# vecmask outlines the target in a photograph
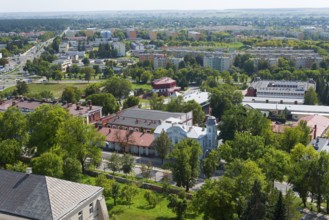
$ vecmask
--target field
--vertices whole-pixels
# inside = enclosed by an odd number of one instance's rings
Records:
[[[56,83],[49,83],[45,84],[29,84],[29,94],[34,94],[39,93],[43,91],[48,91],[52,92],[55,97],[57,98],[61,97],[62,93],[63,92],[65,88],[73,86],[73,87],[77,87],[78,89],[83,90],[90,84],[86,83],[64,83],[60,84]]]

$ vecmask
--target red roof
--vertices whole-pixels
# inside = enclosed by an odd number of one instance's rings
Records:
[[[120,142],[128,142],[129,146],[130,145],[145,147],[151,147],[154,140],[154,134],[140,132],[129,130],[125,130],[109,128],[103,128],[99,130],[99,133],[105,135],[106,137],[106,141],[119,143]]]
[[[307,116],[300,118],[298,122],[302,121],[302,120],[307,122],[307,126],[311,128],[311,130],[314,129],[315,124],[317,126],[316,137],[320,137],[324,135],[325,135],[326,132],[329,126],[329,119],[326,117],[319,115],[314,115],[312,116]]]
[[[154,80],[153,83],[155,85],[165,85],[171,83],[176,83],[176,81],[168,77],[164,77],[164,78]]]

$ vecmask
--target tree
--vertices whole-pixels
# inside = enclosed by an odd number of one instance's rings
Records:
[[[223,177],[218,180],[206,180],[205,184],[201,186],[201,187],[196,193],[192,200],[193,208],[199,213],[203,213],[205,219],[213,219],[224,220],[233,219],[233,217],[236,212],[236,204],[235,206],[236,198],[236,193],[234,179]]]
[[[300,143],[306,145],[308,144],[310,140],[310,135],[309,137],[310,132],[310,129],[305,121],[301,121],[296,128],[286,128],[283,134],[281,141],[281,145],[282,149],[288,152],[297,144]]]
[[[117,153],[113,153],[110,157],[108,163],[108,167],[111,171],[112,170],[114,176],[115,172],[116,172],[120,171],[122,167],[122,162],[121,158]]]
[[[130,96],[124,101],[123,108],[124,109],[129,108],[134,106],[138,106],[140,102],[140,99],[138,97],[134,96]]]
[[[226,171],[224,174],[224,176],[234,179],[236,185],[235,186],[241,202],[246,198],[250,197],[255,180],[259,181],[261,185],[262,186],[266,186],[265,176],[263,173],[261,168],[253,161],[249,160],[245,161],[239,160],[237,159],[230,163],[226,166]]]
[[[64,73],[63,72],[59,70],[55,70],[52,75],[52,77],[53,79],[58,81],[62,80],[62,79],[64,75]]]
[[[244,212],[242,218],[242,219],[251,220],[263,220],[266,214],[266,204],[265,206],[266,201],[266,197],[264,193],[262,192],[262,188],[261,183],[257,180],[256,179],[252,188],[252,193],[247,203],[247,207]]]
[[[152,168],[152,163],[150,160],[147,165],[143,164],[141,166],[141,174],[143,177],[144,178],[151,178],[152,176],[153,166]]]
[[[52,177],[61,178],[63,174],[63,160],[61,157],[54,153],[50,152],[46,152],[39,157],[32,159],[32,162],[33,172],[40,175],[50,176]]]
[[[109,93],[111,93],[114,97],[120,101],[121,101],[122,98],[126,98],[129,94],[132,89],[132,85],[131,84],[128,80],[121,78],[115,76],[115,77],[110,78],[105,84],[105,86],[104,90]]]
[[[286,219],[301,219],[302,216],[299,210],[300,209],[300,205],[298,200],[296,198],[294,191],[291,189],[289,189],[286,194],[284,198],[284,205],[286,209],[286,215],[285,213]]]
[[[103,174],[99,174],[95,180],[95,185],[99,186],[103,188],[104,188],[104,196],[107,197],[111,196],[112,191],[111,189],[113,185],[116,182],[113,180],[111,180],[106,177],[107,176]]]
[[[176,183],[178,187],[185,187],[186,192],[188,192],[190,188],[195,184],[200,172],[200,162],[199,158],[202,154],[201,146],[196,140],[192,139],[184,139],[175,145],[173,150],[170,155],[169,159],[172,160],[170,166],[171,172],[172,170],[173,179]]]
[[[90,64],[90,60],[89,59],[85,57],[85,58],[82,59],[82,63],[86,66],[88,66]]]
[[[310,87],[306,92],[304,98],[304,104],[307,105],[316,105],[318,103],[318,99],[317,94],[314,88],[312,87]]]
[[[147,190],[146,192],[145,190],[144,197],[145,199],[152,208],[155,208],[159,201],[159,200],[157,196],[153,191]]]
[[[74,87],[66,87],[63,92],[62,95],[61,100],[62,98],[62,102],[75,103],[79,102],[79,101],[81,97],[81,93],[78,88]]]
[[[207,178],[209,178],[214,174],[217,169],[219,165],[219,159],[217,151],[213,150],[212,150],[207,157],[203,159],[203,171]]]
[[[157,93],[153,93],[151,98],[149,102],[150,102],[150,108],[153,110],[164,110],[165,108],[164,101],[164,97],[162,96],[159,97]]]
[[[172,145],[172,143],[167,134],[165,131],[161,131],[160,135],[154,140],[154,144],[156,151],[158,155],[162,160],[162,165],[164,160],[170,151],[170,149]]]
[[[79,161],[77,159],[68,157],[64,160],[63,169],[63,178],[67,180],[77,182],[80,180],[81,176],[81,165]]]
[[[121,190],[121,197],[130,205],[132,200],[138,193],[139,192],[137,186],[135,184],[131,183],[132,184],[125,184],[125,185]]]
[[[114,182],[113,186],[112,184],[111,195],[114,201],[114,205],[115,207],[117,203],[117,199],[120,195],[120,185],[116,182]]]
[[[40,98],[50,99],[54,99],[54,96],[52,92],[47,90],[43,91],[42,90],[39,94]]]
[[[86,161],[89,157],[94,163],[100,162],[101,158],[101,147],[103,147],[105,142],[105,137],[99,134],[96,129],[92,126],[84,123],[82,118],[76,117],[71,116],[69,119],[62,123],[56,134],[57,143],[59,144],[66,154],[73,158],[77,159],[81,163],[82,173],[85,173],[86,165]]]
[[[167,206],[168,206],[168,208],[172,209],[173,212],[175,212],[178,220],[183,220],[185,217],[186,212],[188,204],[187,203],[186,195],[182,193],[181,192],[179,196],[174,194],[170,194],[168,198],[169,202]]]
[[[28,145],[30,148],[37,147],[37,154],[41,155],[41,154],[46,152],[50,150],[54,146],[56,142],[56,133],[59,128],[63,122],[67,120],[69,116],[68,112],[65,109],[58,105],[52,105],[44,104],[35,109],[35,111],[31,112],[29,116],[29,123],[30,137]]]
[[[0,58],[0,66],[3,66],[4,67],[9,63],[7,59],[3,58]]]
[[[141,76],[140,79],[140,80],[142,84],[146,84],[152,77],[152,75],[150,71],[144,71]]]
[[[267,180],[272,182],[274,184],[275,179],[276,180],[281,182],[284,180],[284,176],[288,173],[288,171],[290,168],[290,160],[289,156],[286,152],[276,149],[272,147],[267,147],[267,148],[264,154],[257,162],[262,168]]]
[[[27,83],[24,81],[19,81],[21,80],[17,81],[16,88],[16,93],[19,95],[24,95],[28,93],[29,91],[29,89]]]
[[[212,113],[215,117],[220,118],[221,118],[225,111],[232,108],[233,106],[241,103],[243,97],[240,91],[235,91],[235,87],[234,87],[230,85],[222,85],[221,87],[211,90],[210,103],[210,105],[212,109]]]
[[[284,220],[288,219],[286,217],[286,210],[285,205],[283,201],[282,192],[281,193],[280,191],[279,196],[275,209],[274,218],[276,220]]]
[[[93,67],[87,66],[85,68],[84,66],[81,70],[81,72],[85,74],[84,76],[85,80],[89,82],[92,76],[94,76],[96,72],[95,69],[91,68]]]
[[[85,96],[87,97],[94,94],[100,93],[100,89],[101,85],[94,83],[92,84],[90,84],[85,90]]]
[[[203,123],[205,119],[205,114],[203,110],[201,105],[194,100],[187,101],[189,102],[184,103],[183,108],[183,112],[187,113],[188,112],[192,111],[193,115],[193,124],[197,124],[199,125],[203,124]]]
[[[129,154],[123,154],[125,155],[121,158],[122,160],[122,166],[121,170],[127,175],[128,173],[132,172],[133,169],[135,165],[134,160],[134,158]]]
[[[306,207],[306,203],[310,187],[310,182],[309,180],[310,176],[309,169],[310,171],[312,164],[313,166],[312,161],[316,160],[318,156],[318,154],[315,149],[311,146],[310,147],[306,147],[302,144],[297,144],[291,151],[290,155],[291,161],[291,169],[289,170],[288,181],[289,183],[293,185],[293,187],[294,191],[298,192],[299,196],[302,200],[304,207]]]
[[[226,111],[222,117],[219,126],[220,133],[219,137],[225,141],[233,139],[236,132],[249,132],[255,136],[261,136],[265,138],[265,142],[268,142],[270,137],[269,135],[271,126],[270,125],[270,120],[264,117],[260,111],[251,109],[247,109],[241,105],[237,105]]]
[[[18,157],[21,153],[21,149],[22,150],[20,145],[16,140],[12,139],[6,139],[4,140],[0,140],[0,165],[6,169],[7,167],[7,165],[14,165],[16,162]]]
[[[86,98],[87,100],[91,100],[94,105],[102,106],[103,107],[102,110],[103,115],[106,115],[114,113],[118,111],[120,107],[119,106],[115,98],[112,94],[101,93],[99,94],[95,94],[91,95]]]
[[[227,162],[231,162],[231,159],[236,158],[234,159],[249,160],[247,159],[254,160],[254,161],[262,157],[265,152],[265,141],[263,137],[259,136],[255,136],[248,132],[236,132],[234,136],[234,139],[230,141],[225,141],[227,142],[223,145],[228,145],[228,147],[220,148],[220,151],[221,155],[228,155],[230,156],[222,159],[226,160]],[[224,151],[229,151],[226,153],[222,152]]]
[[[27,142],[29,137],[28,132],[28,123],[27,119],[23,113],[17,108],[15,107],[11,107],[5,111],[2,118],[0,114],[0,140],[12,139],[18,141],[18,143],[22,146],[24,146]]]

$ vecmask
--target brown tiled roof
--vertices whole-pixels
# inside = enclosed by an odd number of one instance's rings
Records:
[[[125,130],[109,128],[103,128],[99,130],[99,134],[100,133],[106,136],[106,140],[109,142],[115,142],[117,143],[125,141],[130,145],[145,147],[151,147],[153,143],[154,139],[154,134],[140,132],[134,131]]]

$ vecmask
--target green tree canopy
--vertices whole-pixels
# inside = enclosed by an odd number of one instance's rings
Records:
[[[101,93],[99,94],[95,94],[91,95],[86,98],[87,100],[91,100],[94,105],[102,106],[103,107],[102,110],[103,115],[106,115],[114,113],[118,111],[119,110],[119,106],[115,98],[112,94]]]
[[[67,111],[59,105],[55,105],[43,104],[33,111],[29,116],[29,128],[30,132],[29,147],[36,147],[39,155],[46,152],[50,150],[50,148],[54,146],[56,142],[56,133],[62,123],[68,119],[69,115]]]
[[[69,103],[75,103],[79,102],[79,101],[81,97],[81,93],[79,89],[75,87],[69,87],[65,88],[62,94],[62,96],[61,98],[63,103],[65,101]]]
[[[120,101],[123,97],[124,98],[128,97],[129,94],[132,89],[132,85],[131,84],[128,80],[121,78],[115,76],[115,77],[110,78],[105,84],[105,86],[104,90],[109,93],[111,93],[114,97]]]
[[[50,176],[52,177],[61,178],[63,174],[63,159],[55,153],[48,152],[43,154],[39,157],[32,159],[32,162],[33,172],[40,175]]]
[[[68,156],[76,159],[80,162],[83,174],[86,167],[86,159],[89,158],[95,163],[100,162],[101,158],[101,152],[100,148],[104,146],[105,141],[105,137],[99,134],[93,126],[85,124],[81,118],[72,116],[61,125],[56,134],[57,143],[64,151]]]
[[[185,187],[187,193],[191,187],[195,184],[200,172],[200,162],[199,158],[202,154],[202,150],[200,144],[196,140],[190,139],[185,139],[176,144],[169,157],[172,161],[170,165],[171,172],[172,170],[173,179],[179,187]]]

